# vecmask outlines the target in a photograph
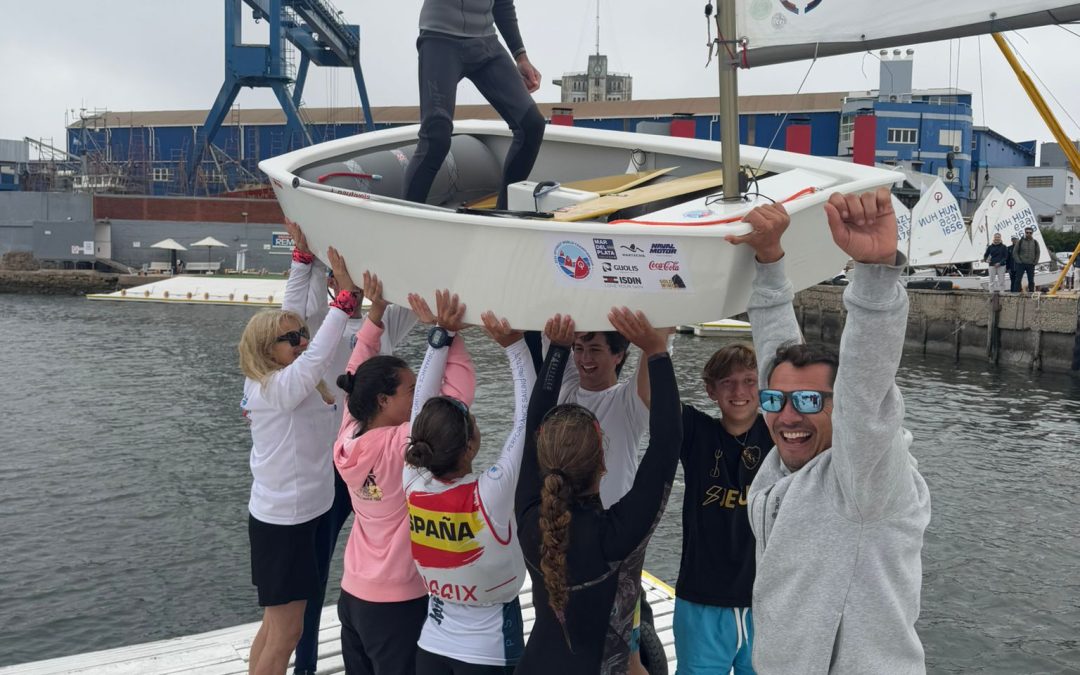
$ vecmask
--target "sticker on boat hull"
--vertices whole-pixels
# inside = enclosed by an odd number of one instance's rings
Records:
[[[592,237],[580,239],[552,239],[551,254],[558,272],[556,278],[559,284],[580,289],[610,290],[644,292],[675,292],[690,289],[687,264],[679,255],[679,248],[675,241],[636,236]]]

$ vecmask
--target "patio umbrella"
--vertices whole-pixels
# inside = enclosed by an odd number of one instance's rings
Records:
[[[171,238],[168,238],[151,245],[151,248],[170,250],[171,262],[171,268],[175,273],[177,261],[177,251],[185,251],[188,249]]]
[[[228,245],[212,237],[209,236],[191,244],[192,247],[206,247],[207,251],[207,263],[210,264],[210,259],[211,249],[215,247],[228,247]]]

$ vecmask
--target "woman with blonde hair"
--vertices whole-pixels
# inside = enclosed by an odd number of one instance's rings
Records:
[[[664,333],[655,330],[642,313],[614,307],[608,317],[614,327],[644,352],[650,377],[650,441],[629,493],[605,510],[599,498],[599,484],[603,471],[603,434],[594,413],[577,404],[556,405],[574,334],[573,320],[556,314],[544,328],[551,345],[529,404],[525,449],[515,498],[520,542],[532,581],[536,620],[516,673],[607,674],[631,672],[634,612],[640,592],[640,579],[646,546],[664,510],[675,473],[681,441],[680,399]]]
[[[298,314],[288,311],[263,311],[251,318],[239,342],[240,367],[246,377],[242,407],[253,437],[250,462],[253,478],[249,507],[249,530],[252,576],[265,615],[251,647],[248,671],[253,674],[283,674],[302,631],[305,603],[320,587],[320,578],[325,576],[317,545],[317,532],[335,497],[331,450],[334,435],[341,413],[323,380],[346,325],[359,300],[342,257],[331,247],[328,255],[341,288],[316,336],[311,340],[306,324]]]

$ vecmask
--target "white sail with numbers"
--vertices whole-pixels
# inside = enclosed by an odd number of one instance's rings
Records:
[[[751,67],[916,43],[923,43],[994,32],[1080,21],[1080,3],[1057,0],[952,0],[945,2],[929,0],[736,0],[738,38],[746,41],[747,52],[743,65]]]
[[[1040,257],[1037,263],[1045,263],[1050,261],[1050,254],[1039,227],[1038,219],[1027,200],[1011,185],[1002,193],[997,205],[989,215],[989,222],[993,224],[990,233],[991,237],[996,233],[1000,233],[1004,243],[1009,244],[1013,235],[1021,238],[1025,236],[1024,230],[1029,227],[1033,229],[1033,237],[1040,245]]]
[[[953,258],[967,238],[967,232],[960,208],[955,197],[940,179],[936,179],[912,210],[909,256],[909,264],[914,267],[944,265],[956,262]]]

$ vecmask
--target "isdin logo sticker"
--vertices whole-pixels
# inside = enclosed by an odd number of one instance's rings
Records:
[[[790,12],[796,14],[806,14],[815,9],[821,4],[822,0],[811,0],[807,2],[795,2],[788,0],[781,0],[782,6]]]

